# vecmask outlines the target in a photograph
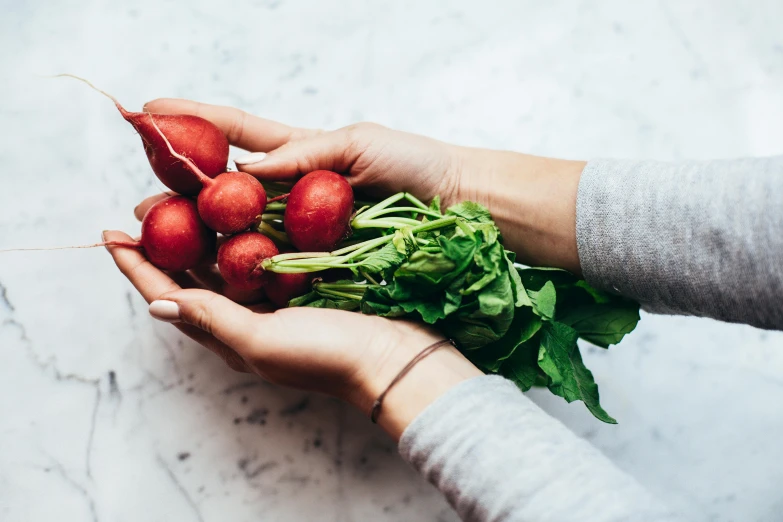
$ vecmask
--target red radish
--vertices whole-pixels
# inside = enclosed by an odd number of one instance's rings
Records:
[[[223,234],[232,234],[246,230],[262,215],[267,203],[266,193],[261,183],[254,177],[243,172],[227,172],[220,174],[213,179],[206,175],[188,158],[175,151],[171,143],[158,127],[156,121],[158,117],[148,114],[154,128],[157,129],[170,154],[181,161],[202,184],[203,188],[198,195],[198,211],[207,226]]]
[[[261,288],[267,283],[269,276],[261,266],[263,261],[280,253],[272,240],[259,232],[245,232],[232,237],[222,244],[218,251],[218,267],[222,276],[227,283],[238,288],[249,290]]]
[[[229,152],[229,144],[226,137],[219,128],[209,121],[193,115],[168,115],[160,114],[155,116],[155,122],[172,143],[174,148],[189,158],[207,177],[212,178],[226,171]],[[173,155],[169,153],[164,141],[149,120],[148,113],[127,111],[114,97],[96,87],[85,79],[69,74],[60,74],[83,82],[112,100],[124,119],[130,123],[141,136],[145,152],[152,168],[159,179],[169,188],[178,193],[188,195],[197,195],[201,189],[202,184],[192,175],[187,167]]]
[[[264,287],[265,292],[269,300],[279,308],[287,307],[290,300],[305,294],[310,291],[312,285],[312,281],[316,274],[312,273],[271,273],[269,279]]]
[[[324,170],[312,171],[300,179],[293,187],[288,197],[284,218],[285,229],[289,239],[299,251],[317,251],[324,252],[333,250],[350,232],[350,219],[354,209],[354,198],[352,189],[344,177],[334,172]]]
[[[141,239],[137,241],[107,241],[90,245],[63,247],[7,249],[0,252],[31,250],[52,250],[86,248],[92,248],[100,246],[114,246],[143,249],[148,260],[158,268],[170,271],[184,271],[195,267],[208,260],[209,256],[214,253],[216,245],[216,234],[205,226],[198,214],[195,202],[183,196],[173,196],[158,202],[149,209],[143,218]]]
[[[216,243],[216,234],[207,228],[199,216],[195,202],[183,196],[173,196],[157,203],[148,210],[142,221],[140,245],[144,250],[146,256],[152,264],[161,269],[173,271],[184,271],[195,267],[204,262],[215,249]]]

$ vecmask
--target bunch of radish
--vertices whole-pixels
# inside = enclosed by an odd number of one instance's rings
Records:
[[[101,245],[140,248],[152,264],[166,271],[186,271],[214,259],[218,232],[225,237],[217,252],[218,269],[227,283],[243,290],[257,290],[265,287],[270,300],[279,306],[285,306],[290,299],[309,291],[314,274],[281,274],[265,272],[262,263],[280,252],[273,240],[257,230],[263,227],[262,217],[268,201],[287,199],[284,216],[285,234],[275,233],[276,240],[285,239],[287,252],[292,252],[291,244],[300,251],[328,252],[349,235],[354,205],[353,191],[343,176],[329,171],[316,171],[303,176],[291,189],[290,193],[268,200],[264,187],[255,177],[243,172],[227,171],[229,144],[223,132],[211,122],[197,116],[127,111],[113,96],[97,88],[88,81],[72,75],[61,75],[75,78],[86,83],[112,100],[122,116],[138,133],[153,171],[163,184],[180,195],[171,196],[153,205],[143,218],[141,237],[136,241],[110,241],[87,247]]]

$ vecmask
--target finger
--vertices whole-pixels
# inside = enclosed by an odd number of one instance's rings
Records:
[[[350,171],[358,156],[358,150],[351,138],[351,133],[345,130],[339,130],[321,133],[299,140],[291,141],[263,156],[252,154],[236,158],[235,162],[238,170],[249,173],[263,180],[288,180],[315,170],[325,169],[340,172],[346,172]]]
[[[150,306],[150,312],[154,315],[164,314],[164,318],[171,320],[178,320],[197,327],[227,345],[245,359],[259,348],[261,336],[270,323],[271,315],[255,313],[221,295],[204,290],[178,290],[161,296],[159,300]],[[176,307],[172,307],[171,302],[176,303]]]
[[[234,371],[245,373],[252,373],[252,371],[243,359],[232,349],[224,343],[197,327],[189,324],[180,323],[174,325],[183,333],[209,350],[214,353],[219,357]]]
[[[292,139],[306,135],[311,131],[286,125],[281,123],[251,115],[239,109],[229,107],[206,104],[188,100],[165,98],[151,101],[144,105],[144,111],[163,114],[190,114],[209,120],[222,130],[231,144],[249,151],[258,151],[265,152],[278,148]]]
[[[120,270],[140,293],[148,303],[156,299],[162,294],[180,289],[179,285],[170,277],[151,264],[142,254],[139,249],[117,246],[107,246],[109,252]],[[117,231],[105,231],[104,236],[104,241],[131,241],[130,235]]]
[[[171,196],[177,195],[173,192],[164,192],[147,198],[142,201],[134,210],[134,215],[137,220],[141,221],[144,217],[149,209],[155,204]]]
[[[149,263],[138,250],[126,247],[110,246],[108,249],[117,265],[121,271],[141,294],[148,303],[152,302],[162,295],[176,290],[180,290],[180,286],[170,277]],[[237,371],[249,371],[242,360],[228,347],[204,331],[188,325],[176,325],[181,331],[197,342],[203,345],[223,358],[231,368]],[[131,238],[126,234],[116,231],[108,231],[104,233],[104,241],[127,241]]]

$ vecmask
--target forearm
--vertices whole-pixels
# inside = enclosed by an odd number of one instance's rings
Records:
[[[506,247],[516,252],[520,261],[531,266],[549,266],[567,269],[576,274],[581,274],[576,239],[576,204],[580,176],[586,162],[547,158],[510,152],[460,148],[459,153],[463,183],[460,189],[460,198],[479,202],[489,208],[495,221],[502,233]],[[481,173],[480,178],[474,177],[474,173]]]
[[[525,521],[550,522],[579,520],[585,522],[658,522],[675,520],[673,514],[654,499],[632,478],[620,471],[598,451],[541,410],[508,381],[499,376],[488,376],[466,381],[454,387],[417,417],[404,433],[400,442],[400,454],[441,490],[462,518],[469,521]]]
[[[783,157],[724,161],[665,163],[661,162],[604,160],[589,163],[551,159],[506,152],[462,149],[467,170],[484,164],[485,179],[473,181],[466,172],[464,193],[489,207],[505,238],[507,247],[517,252],[521,263],[564,268],[585,277],[591,285],[635,299],[651,312],[699,315],[768,328],[783,328],[783,213]]]
[[[615,468],[604,456],[537,407],[510,382],[500,376],[485,376],[453,347],[446,345],[422,360],[391,389],[383,402],[378,423],[395,440],[399,440],[401,455],[441,491],[464,520],[479,522],[525,520],[548,522],[579,520],[587,522],[661,522],[674,520],[671,514],[651,497],[632,479]],[[438,337],[423,331],[415,342],[390,346],[386,357],[375,371],[367,373],[361,386],[350,400],[363,411],[369,412],[374,401],[412,357]]]

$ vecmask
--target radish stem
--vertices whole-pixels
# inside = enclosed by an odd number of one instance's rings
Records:
[[[290,241],[285,233],[277,230],[267,223],[261,220],[256,226],[256,231],[268,236],[272,239],[286,245],[290,244]]]

